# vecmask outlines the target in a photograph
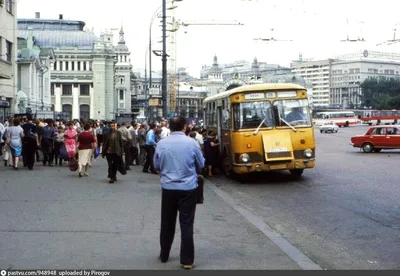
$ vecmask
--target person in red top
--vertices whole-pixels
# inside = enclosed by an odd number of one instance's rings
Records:
[[[85,168],[84,176],[88,176],[88,169],[90,165],[91,167],[91,157],[93,153],[93,151],[96,147],[96,139],[91,130],[90,129],[91,127],[89,123],[85,123],[84,126],[84,131],[79,134],[78,138],[78,142],[77,144],[79,152],[79,158],[78,165],[79,165],[78,169],[79,177],[82,177],[82,170],[84,166]]]

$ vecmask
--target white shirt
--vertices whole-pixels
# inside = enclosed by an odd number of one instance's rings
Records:
[[[167,127],[163,127],[161,128],[162,130],[160,134],[160,139],[163,139],[170,135],[170,131]]]
[[[4,141],[3,141],[2,137],[5,131],[5,128],[1,122],[0,125],[0,142],[6,142]]]
[[[204,143],[203,136],[197,132],[196,131],[196,135],[195,140],[200,144],[198,145],[203,145]]]

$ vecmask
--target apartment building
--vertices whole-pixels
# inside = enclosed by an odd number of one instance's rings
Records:
[[[330,103],[330,77],[331,67],[334,60],[330,59],[315,61],[299,62],[295,62],[291,64],[292,73],[301,77],[308,81],[312,84],[312,97],[314,107],[328,107]]]
[[[14,114],[17,109],[15,100],[17,88],[16,80],[17,70],[16,58],[17,46],[17,36],[16,29],[17,23],[16,19],[17,5],[17,1],[11,0],[0,0],[0,121],[4,121],[4,117]]]
[[[400,78],[400,54],[391,53],[375,52],[363,51],[363,52],[345,55],[338,57],[340,59],[332,63],[331,70],[330,104],[331,106],[343,108],[359,108],[362,103],[362,93],[361,84],[368,78],[391,77]]]

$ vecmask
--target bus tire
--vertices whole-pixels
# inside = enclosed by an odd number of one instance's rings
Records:
[[[225,153],[223,157],[223,170],[225,175],[229,178],[233,178],[233,168],[231,163],[226,153]]]
[[[290,171],[290,172],[293,178],[294,177],[296,179],[300,177],[301,177],[302,173],[303,175],[304,169],[293,169],[291,170]]]
[[[349,127],[349,121],[346,121],[345,123],[345,127]]]

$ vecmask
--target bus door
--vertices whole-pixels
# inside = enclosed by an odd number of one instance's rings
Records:
[[[222,112],[222,108],[223,107],[219,106],[217,108],[217,131],[219,146],[219,152],[222,153],[223,151],[223,144],[222,121],[222,116],[223,116]]]

